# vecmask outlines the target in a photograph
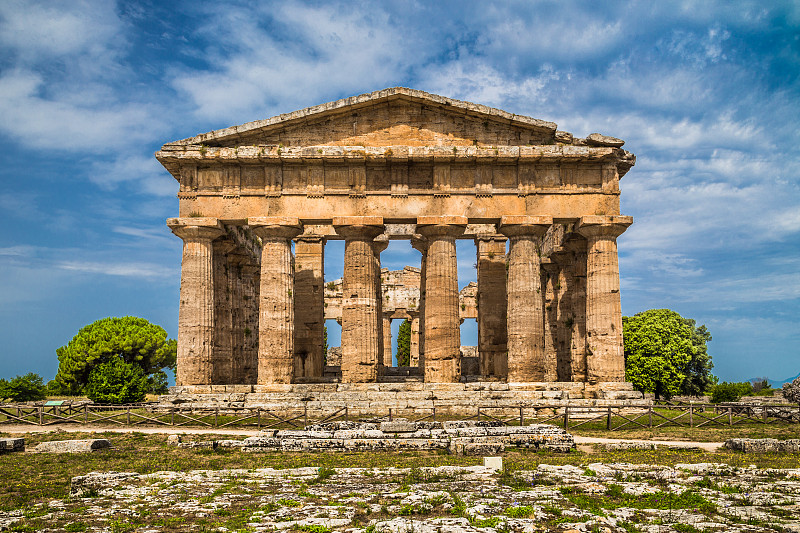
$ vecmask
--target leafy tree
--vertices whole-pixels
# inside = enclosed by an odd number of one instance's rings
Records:
[[[8,399],[15,402],[19,402],[43,400],[46,396],[46,392],[42,377],[34,373],[29,373],[23,376],[19,375],[10,380],[0,379],[0,400]]]
[[[135,402],[139,402],[143,400],[149,387],[149,382],[141,366],[135,363],[129,363],[119,356],[113,356],[108,360],[97,365],[93,368],[89,375],[85,390],[86,395],[93,401],[100,403],[110,403],[115,404]]]
[[[411,323],[406,319],[401,324],[398,329],[397,348],[396,358],[398,367],[403,366],[410,366],[410,351],[411,329]]]
[[[89,376],[94,368],[117,357],[128,363],[138,365],[145,374],[151,374],[165,368],[175,369],[177,349],[177,341],[167,339],[166,330],[142,318],[132,317],[111,317],[99,320],[82,328],[68,344],[57,349],[59,368],[55,380],[55,386],[65,394],[80,394],[88,382]]]
[[[734,382],[732,383],[724,382],[713,387],[711,398],[712,403],[729,402],[736,402],[740,400],[742,396],[750,395],[754,392],[754,388],[750,382]]]
[[[696,320],[683,318],[682,320],[692,329],[692,335],[691,339],[694,350],[691,358],[685,370],[686,378],[681,385],[681,394],[689,396],[698,396],[704,394],[710,387],[716,383],[716,377],[711,374],[711,370],[713,366],[711,358],[707,351],[707,343],[713,340],[705,325],[696,328]]]
[[[714,381],[709,372],[712,366],[711,359],[706,350],[706,343],[711,337],[704,325],[696,329],[694,320],[685,319],[675,312],[667,309],[655,309],[638,313],[632,317],[623,317],[624,350],[626,363],[626,380],[632,383],[637,390],[655,394],[657,398],[668,398],[679,393],[700,394]]]
[[[154,394],[166,394],[168,391],[168,375],[163,371],[158,371],[146,377],[147,378],[148,386],[147,393]]]
[[[784,398],[791,402],[800,404],[800,376],[790,383],[783,384],[782,389],[782,394]]]

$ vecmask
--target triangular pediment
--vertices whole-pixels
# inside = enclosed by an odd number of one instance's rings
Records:
[[[271,118],[206,133],[165,145],[170,146],[203,145],[213,147],[226,147],[262,145],[294,147],[327,145],[338,146],[496,146],[500,145],[517,146],[552,144],[556,133],[556,124],[524,116],[511,114],[501,110],[406,88],[397,87],[327,103]]]

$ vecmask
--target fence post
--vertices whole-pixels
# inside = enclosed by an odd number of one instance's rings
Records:
[[[345,421],[349,421],[348,406],[345,406]]]
[[[436,422],[436,408],[435,406],[433,407],[432,420],[434,422]]]
[[[728,413],[728,416],[729,426],[732,426],[732,408],[730,405],[727,409]]]
[[[214,422],[214,427],[217,427],[218,425],[218,421],[219,407],[216,407],[215,409]]]
[[[88,424],[88,410],[89,412],[88,404],[84,404],[84,423],[87,424]]]
[[[388,411],[388,418],[391,423],[392,420],[392,408],[390,407]]]
[[[767,407],[765,404],[762,408],[763,420],[764,423],[767,423],[768,414]]]
[[[260,415],[261,408],[259,407],[256,408],[257,412],[257,426],[260,431],[261,428],[261,413]]]
[[[520,427],[524,426],[524,413],[523,411],[524,409],[521,405],[519,409],[520,411]]]
[[[39,406],[38,410],[39,418],[39,424],[40,426],[43,425],[43,411],[44,407],[43,406]]]
[[[477,409],[477,421],[480,421],[481,414],[481,410],[480,405]]]
[[[569,426],[569,406],[567,405],[564,410],[564,429],[567,430]]]
[[[307,427],[308,425],[308,416],[307,403],[304,403],[304,427]]]
[[[690,404],[689,409],[689,416],[690,428],[693,428],[693,405]]]
[[[171,425],[174,426],[175,424],[175,419],[174,421],[175,415],[175,408],[173,407],[170,412],[171,416]]]
[[[652,423],[653,407],[651,404],[648,409],[648,427],[651,428],[652,428]]]
[[[612,422],[612,408],[609,406],[607,410],[607,430],[611,430]]]

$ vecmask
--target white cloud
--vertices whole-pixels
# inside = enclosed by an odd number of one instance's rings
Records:
[[[153,263],[131,262],[116,263],[106,262],[76,261],[64,261],[54,264],[55,268],[69,271],[73,271],[90,274],[95,274],[126,277],[141,278],[169,279],[175,277],[175,272],[172,267]]]

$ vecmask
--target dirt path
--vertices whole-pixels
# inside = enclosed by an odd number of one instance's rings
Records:
[[[15,435],[27,433],[67,433],[90,432],[101,432],[163,434],[173,434],[190,435],[194,434],[232,436],[254,436],[259,434],[261,430],[253,429],[197,428],[188,428],[167,426],[157,427],[95,427],[73,426],[44,426],[22,425],[0,425],[0,432]],[[696,448],[714,452],[723,446],[723,442],[703,442],[633,439],[621,439],[581,436],[575,435],[574,439],[577,446],[589,446],[595,444],[648,443],[656,444],[661,447],[690,448]]]

